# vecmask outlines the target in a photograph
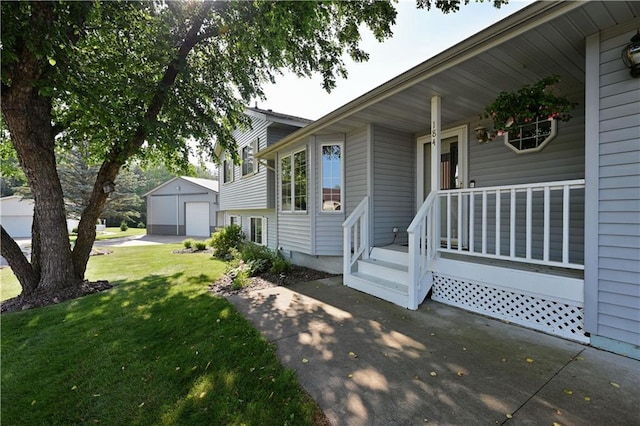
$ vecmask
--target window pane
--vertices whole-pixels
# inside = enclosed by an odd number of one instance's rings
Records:
[[[281,173],[281,210],[285,211],[289,211],[292,209],[291,202],[292,191],[291,184],[292,186],[291,171],[291,156],[288,156],[281,159],[280,169]]]
[[[322,211],[337,211],[341,210],[342,204],[341,196],[342,190],[342,166],[341,145],[329,145],[322,147]]]
[[[223,176],[223,180],[225,183],[230,182],[233,180],[233,161],[229,159],[225,160],[224,159]]]
[[[293,169],[294,177],[294,210],[299,211],[305,211],[307,208],[307,165],[306,150],[294,154],[294,171]]]
[[[247,146],[242,149],[242,172],[243,176],[254,172],[254,167],[253,142]]]

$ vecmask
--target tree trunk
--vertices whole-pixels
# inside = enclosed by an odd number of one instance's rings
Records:
[[[37,288],[38,282],[38,276],[26,258],[18,245],[12,237],[5,231],[4,227],[0,226],[1,235],[0,242],[1,255],[8,261],[12,268],[13,273],[15,274],[22,286],[22,294],[27,295]]]
[[[25,173],[34,198],[34,221],[36,233],[32,256],[32,264],[40,269],[34,271],[39,277],[38,287],[53,289],[82,284],[82,276],[76,273],[72,262],[62,190],[56,167],[54,148],[55,143],[52,125],[52,103],[50,98],[40,95],[29,77],[38,71],[38,60],[30,54],[29,57],[21,64],[24,72],[15,76],[10,88],[4,88],[1,100],[1,108],[22,168]],[[21,281],[24,290],[32,288],[32,282]]]

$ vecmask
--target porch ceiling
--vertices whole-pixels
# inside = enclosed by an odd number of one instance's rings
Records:
[[[563,78],[557,90],[561,92],[567,88],[583,85],[585,70],[585,37],[616,24],[640,18],[640,2],[596,2],[583,5],[507,40],[502,39],[488,46],[478,46],[485,50],[480,54],[461,61],[454,60],[432,72],[427,71],[408,87],[351,113],[347,112],[340,118],[317,129],[315,134],[345,133],[372,123],[416,134],[428,132],[430,117],[430,99],[434,94],[442,98],[442,126],[478,119],[485,106],[494,100],[500,91],[517,89],[523,85],[533,83],[542,77],[557,74]]]

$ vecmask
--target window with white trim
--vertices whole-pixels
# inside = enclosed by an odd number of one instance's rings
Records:
[[[342,176],[342,144],[329,144],[325,145],[321,145],[321,207],[322,211],[342,211],[342,191],[343,187]]]
[[[280,158],[280,180],[281,184],[280,201],[280,207],[281,211],[302,212],[307,210],[307,152],[305,147],[305,149]]]
[[[236,225],[241,226],[241,217],[237,215],[229,215],[228,218],[228,224],[231,225]]]
[[[223,162],[223,183],[226,183],[233,182],[234,178],[233,173],[234,175],[234,166],[233,161],[230,156],[230,155],[227,154],[225,159]]]
[[[255,153],[258,147],[258,140],[257,138],[246,146],[242,148],[242,177],[251,174],[257,171],[257,162],[255,157]]]
[[[267,222],[266,218],[262,217],[250,217],[250,222],[249,237],[250,241],[262,245],[267,245]]]
[[[505,135],[504,144],[518,154],[525,153],[540,152],[557,134],[557,119],[539,118],[540,119],[518,125],[508,131]]]

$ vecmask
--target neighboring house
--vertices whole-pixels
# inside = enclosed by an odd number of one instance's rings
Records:
[[[220,183],[220,219],[225,225],[234,224],[240,225],[249,240],[273,249],[277,249],[275,205],[275,163],[271,161],[258,161],[255,155],[258,151],[266,149],[279,140],[311,122],[310,120],[256,108],[247,108],[245,114],[251,119],[251,127],[246,129],[238,129],[234,131],[234,137],[238,145],[238,152],[241,158],[241,164],[234,164],[229,155],[223,153],[220,147],[216,146],[218,156],[222,159],[222,163],[219,177]]]
[[[217,225],[218,199],[218,182],[214,180],[181,176],[174,178],[162,184],[143,195],[147,200],[147,235],[181,235],[199,237],[209,237]]]
[[[34,208],[34,203],[32,199],[25,199],[16,195],[0,198],[0,223],[10,236],[14,238],[31,238]]]
[[[0,223],[12,238],[31,238],[34,209],[34,200],[14,195],[0,198]],[[79,221],[75,219],[67,219],[67,224],[68,232],[71,233],[74,227],[78,225]]]
[[[435,300],[638,358],[640,354],[640,79],[631,77],[621,58],[621,51],[640,28],[640,2],[543,2],[531,5],[406,72],[270,146],[261,149],[257,158],[277,165],[276,181],[263,196],[260,208],[271,208],[271,191],[275,191],[277,232],[275,245],[295,263],[343,273],[348,286],[415,310],[428,294]],[[477,141],[474,128],[493,124],[478,117],[501,91],[511,91],[558,73],[562,79],[556,90],[578,103],[570,122],[539,122],[544,131],[556,135],[524,148],[502,136],[484,144]],[[235,209],[257,194],[240,192]]]

